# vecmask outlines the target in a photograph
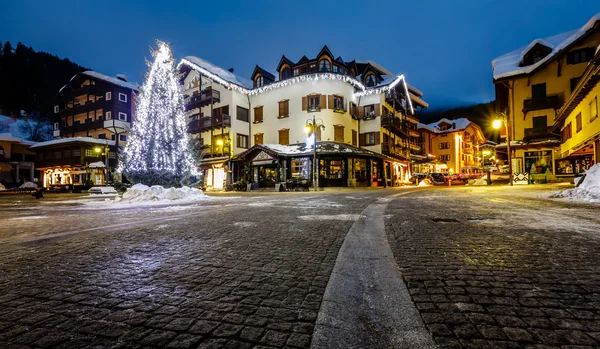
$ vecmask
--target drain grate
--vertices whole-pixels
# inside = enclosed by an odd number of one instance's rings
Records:
[[[457,219],[453,218],[432,218],[433,223],[434,222],[445,223],[449,223],[460,222]]]

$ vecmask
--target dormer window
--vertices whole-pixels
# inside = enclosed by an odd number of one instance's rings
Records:
[[[374,75],[372,74],[365,77],[365,83],[367,87],[371,87],[376,85],[376,80]]]
[[[331,64],[328,60],[324,59],[322,59],[319,63],[319,71],[324,72],[329,72],[331,69]]]
[[[255,83],[255,87],[262,87],[264,85],[264,81],[263,76],[258,76],[257,78],[256,76]]]
[[[290,77],[290,68],[288,67],[286,67],[282,70],[281,75],[282,79],[286,79]]]
[[[297,68],[296,67],[293,71],[293,75],[296,76],[300,75],[299,74],[299,69]]]
[[[335,65],[334,64],[332,72],[333,71],[335,73],[339,72],[338,71],[338,67],[339,66]]]

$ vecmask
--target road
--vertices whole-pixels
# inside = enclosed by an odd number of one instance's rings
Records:
[[[597,206],[570,203],[545,197],[558,187],[541,185],[522,188],[496,187],[461,187],[327,191],[314,193],[229,194],[188,205],[140,207],[78,204],[74,197],[67,201],[16,202],[2,197],[0,206],[0,347],[15,348],[55,347],[59,348],[118,347],[199,348],[359,348],[420,347],[463,348],[600,347],[600,219]]]

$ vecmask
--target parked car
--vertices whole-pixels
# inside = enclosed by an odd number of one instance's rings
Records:
[[[445,183],[447,182],[447,178],[445,174],[441,173],[432,173],[428,174],[433,178],[434,183]]]
[[[429,179],[433,184],[434,180],[433,177],[428,174],[420,173],[413,173],[412,177],[408,180],[413,184],[418,186],[420,182],[425,179]]]

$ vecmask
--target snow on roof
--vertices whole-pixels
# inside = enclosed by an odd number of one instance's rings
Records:
[[[386,69],[382,66],[375,62],[371,60],[355,60],[355,63],[360,64],[369,64],[374,67],[380,71],[385,75],[395,75]]]
[[[517,75],[530,73],[540,66],[552,59],[559,53],[581,37],[592,28],[597,21],[600,21],[600,12],[594,16],[583,26],[579,29],[556,35],[543,39],[537,39],[525,46],[501,56],[492,61],[493,79],[499,79]],[[531,65],[523,67],[519,66],[522,61],[525,54],[538,43],[548,47],[552,50],[548,55],[537,62]]]
[[[86,75],[90,77],[105,81],[125,88],[131,89],[135,91],[138,91],[137,85],[117,78],[118,76],[125,77],[125,75],[121,74],[117,75],[117,77],[113,77],[89,70],[90,71],[85,71],[81,73],[76,74],[71,78],[69,82],[73,80],[73,79],[80,74]],[[65,88],[68,84],[66,84],[59,89],[59,93]]]
[[[466,118],[462,118],[451,120],[443,118],[438,121],[430,124],[425,124],[419,123],[418,126],[419,129],[426,129],[434,133],[440,133],[453,132],[466,129],[472,122]],[[455,127],[444,130],[440,130],[438,126],[442,123],[446,123],[450,125],[455,125]]]
[[[227,70],[220,67],[212,63],[198,57],[192,56],[186,56],[184,59],[202,68],[228,82],[233,83],[245,88],[250,89],[253,87],[253,83],[249,80],[232,73]]]
[[[319,141],[317,144],[317,152],[322,154],[329,153],[347,153],[371,155],[381,156],[381,155],[368,150],[356,147],[348,144],[330,141]],[[297,144],[286,145],[274,144],[267,144],[257,145],[253,147],[261,147],[283,155],[309,155],[313,153],[313,148],[308,146],[304,143],[299,143]]]
[[[30,148],[38,148],[48,146],[50,145],[65,144],[81,142],[105,145],[115,145],[115,141],[103,139],[97,139],[89,137],[73,137],[69,138],[65,138],[48,141],[42,142],[37,143]]]
[[[104,163],[101,161],[96,161],[98,162],[93,162],[88,165],[89,168],[102,168],[106,167]]]

